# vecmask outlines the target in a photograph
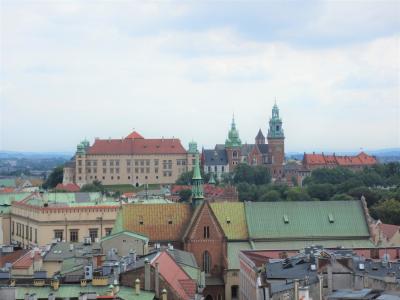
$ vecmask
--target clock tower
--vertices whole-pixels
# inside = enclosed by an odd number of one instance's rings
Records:
[[[279,109],[276,103],[275,103],[272,110],[272,117],[270,118],[267,138],[268,144],[269,160],[271,164],[271,174],[272,178],[277,179],[283,178],[283,165],[285,157],[284,152],[284,132],[282,126],[282,121],[279,115]]]

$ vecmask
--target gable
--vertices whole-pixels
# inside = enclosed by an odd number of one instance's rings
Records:
[[[312,239],[351,238],[369,238],[369,231],[360,201],[310,201],[308,202],[261,202],[257,203],[245,202],[245,211],[248,224],[249,237],[253,239],[285,239],[289,238]]]
[[[224,239],[224,233],[217,220],[208,203],[209,202],[204,202],[203,206],[200,206],[193,217],[193,219],[185,237],[186,239],[195,240],[200,240],[204,239],[204,227],[207,226],[209,227],[209,238],[207,238],[211,240],[220,239]]]

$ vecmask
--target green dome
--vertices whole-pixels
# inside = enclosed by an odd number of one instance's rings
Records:
[[[228,139],[226,139],[225,143],[225,147],[240,147],[242,143],[241,142],[241,138],[240,140],[238,129],[237,131],[236,126],[234,118],[234,116],[232,120],[231,128],[228,134]]]

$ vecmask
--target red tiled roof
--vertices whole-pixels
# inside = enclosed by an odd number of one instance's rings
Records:
[[[0,256],[0,268],[3,268],[7,262],[12,264],[28,252],[28,250],[18,250],[11,253]]]
[[[15,189],[10,187],[6,187],[2,189],[0,189],[0,193],[10,193],[14,192]]]
[[[30,267],[33,263],[34,260],[38,260],[41,259],[40,251],[31,250],[17,260],[16,260],[12,266],[12,268],[19,269],[26,269]],[[34,257],[32,257],[32,253],[34,253]]]
[[[55,189],[57,190],[61,190],[71,192],[78,192],[80,191],[80,187],[77,185],[73,183],[66,184],[58,183]]]
[[[127,138],[125,139],[111,139],[105,140],[97,139],[93,145],[88,149],[88,154],[123,154],[127,155],[134,154],[186,154],[186,151],[182,145],[179,139],[137,139]]]
[[[195,295],[196,289],[196,282],[188,276],[188,275],[174,260],[168,253],[169,252],[164,251],[159,254],[151,263],[154,267],[157,261],[159,265],[159,273],[174,291],[178,294],[180,299],[193,299]]]
[[[389,239],[391,239],[394,235],[396,232],[400,231],[400,226],[388,224],[381,223],[379,226],[384,235]]]
[[[137,132],[135,131],[134,131],[125,138],[127,139],[144,139],[144,137]]]
[[[304,160],[306,164],[311,165],[328,165],[349,166],[364,166],[373,165],[377,163],[376,159],[374,157],[362,152],[355,156],[340,156],[334,155],[314,154],[304,154]]]

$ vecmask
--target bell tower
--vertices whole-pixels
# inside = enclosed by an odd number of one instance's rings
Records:
[[[284,177],[283,170],[283,165],[285,157],[284,152],[284,132],[282,126],[282,120],[279,115],[279,109],[276,103],[275,103],[272,109],[272,117],[270,118],[267,138],[269,147],[269,159],[271,163],[271,174],[272,178],[277,179]]]
[[[236,127],[234,116],[233,115],[230,131],[229,129],[228,137],[225,142],[225,147],[228,159],[229,167],[229,171],[232,172],[235,167],[241,162],[241,147],[242,145],[241,140],[239,136],[239,133]]]

